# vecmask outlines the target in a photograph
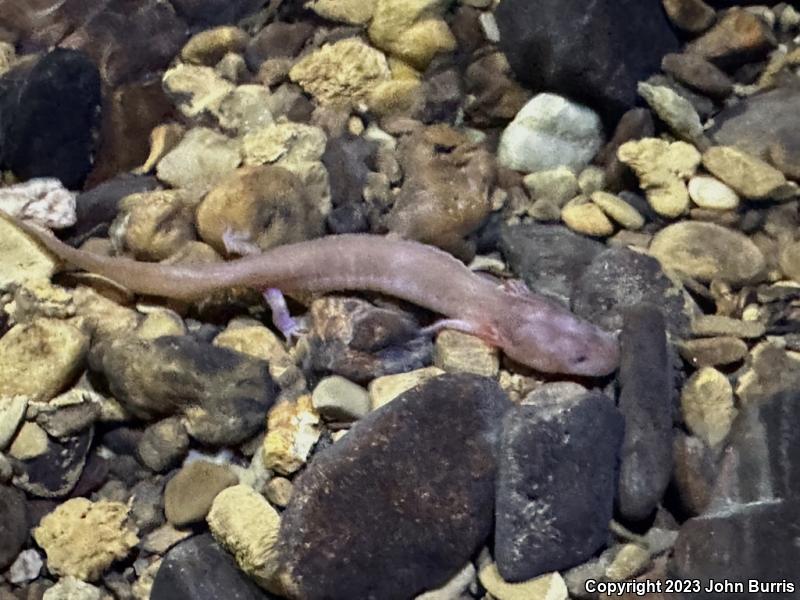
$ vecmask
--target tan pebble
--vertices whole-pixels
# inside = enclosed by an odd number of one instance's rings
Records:
[[[703,164],[705,168],[745,198],[752,200],[761,200],[773,198],[780,195],[787,182],[783,174],[767,163],[736,148],[725,146],[716,146],[708,149],[703,155]]]
[[[373,410],[377,409],[386,404],[406,391],[434,377],[444,374],[446,372],[437,367],[427,367],[409,372],[379,377],[370,382],[368,389]]]
[[[266,497],[272,504],[281,508],[285,508],[289,503],[293,490],[293,484],[289,479],[282,477],[274,477],[266,484],[265,493]]]
[[[434,354],[434,365],[446,372],[458,372],[471,373],[488,377],[495,377],[499,369],[499,357],[497,349],[477,337],[452,330],[444,330],[436,338]]]
[[[625,228],[631,230],[636,230],[641,229],[644,225],[645,221],[642,215],[632,206],[616,195],[600,191],[596,191],[591,196],[592,202],[601,208],[601,210],[615,221]]]
[[[713,448],[725,439],[738,412],[734,405],[733,390],[728,378],[714,368],[707,367],[699,370],[685,383],[681,395],[681,406],[684,420],[690,432],[697,436]]]
[[[688,187],[689,195],[696,205],[702,208],[718,210],[733,210],[738,207],[740,201],[738,196],[734,190],[717,179],[713,177],[705,176],[695,176],[689,182]]]
[[[614,230],[613,225],[601,208],[584,197],[579,197],[567,203],[561,211],[561,218],[568,227],[579,233],[591,236],[604,237],[613,234]]]
[[[45,454],[48,448],[48,437],[46,432],[38,425],[32,422],[25,422],[20,429],[9,448],[8,455],[18,460],[29,460]]]
[[[150,137],[150,153],[142,166],[133,171],[138,174],[145,174],[150,173],[164,156],[177,146],[185,133],[185,129],[182,125],[174,123],[157,125],[151,132]]]
[[[242,29],[232,26],[221,26],[199,32],[190,38],[181,50],[181,59],[187,62],[199,65],[213,66],[229,52],[243,52],[249,40],[249,35]]]
[[[681,356],[690,364],[696,367],[728,365],[742,360],[747,356],[748,350],[747,345],[740,339],[728,336],[723,336],[712,338],[705,338],[683,341],[678,345]]]
[[[262,448],[264,464],[266,467],[284,475],[292,474],[303,466],[321,435],[320,416],[314,409],[309,395],[305,395],[294,401],[284,401],[277,404],[269,411],[267,429]]]
[[[495,563],[491,563],[480,570],[479,575],[479,581],[493,597],[499,600],[530,600],[536,598],[543,598],[549,600],[567,600],[569,596],[565,582],[559,573],[550,573],[527,581],[516,583],[509,583],[502,578]]]

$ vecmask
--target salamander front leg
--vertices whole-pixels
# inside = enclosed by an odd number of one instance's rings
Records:
[[[307,332],[306,327],[300,321],[293,318],[289,312],[285,298],[281,291],[276,288],[268,288],[262,293],[271,310],[273,323],[283,335],[288,342],[298,339],[303,334]]]
[[[499,346],[501,342],[500,336],[496,329],[490,325],[480,325],[459,319],[442,319],[423,329],[420,332],[424,335],[434,335],[445,329],[451,329],[479,337],[485,341],[495,346]]]

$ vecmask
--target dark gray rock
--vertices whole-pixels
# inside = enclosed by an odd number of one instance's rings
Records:
[[[622,328],[624,311],[628,308],[643,303],[651,303],[662,308],[668,329],[672,335],[683,337],[688,334],[689,322],[684,292],[667,277],[660,264],[655,258],[624,248],[609,248],[598,255],[574,282],[571,308],[576,314],[589,320],[608,330],[616,330]]]
[[[800,546],[796,543],[800,535],[800,502],[797,497],[789,499],[730,506],[718,512],[712,512],[689,520],[681,527],[670,565],[670,576],[688,580],[699,579],[704,587],[711,578],[717,582],[729,581],[744,582],[744,591],[729,589],[723,593],[702,591],[684,594],[678,597],[694,600],[711,600],[723,597],[727,600],[782,598],[794,598],[798,595],[797,564],[800,559]],[[750,587],[752,581],[754,586],[774,584],[771,588]]]
[[[60,440],[49,438],[47,452],[30,460],[17,461],[13,481],[14,485],[31,495],[42,498],[57,498],[69,494],[80,479],[95,430],[91,427],[74,436]]]
[[[544,573],[571,568],[586,561],[609,542],[608,524],[612,518],[624,424],[622,416],[609,398],[601,394],[588,393],[578,397],[553,398],[530,405],[518,406],[507,413],[504,421],[497,487],[494,556],[500,573],[506,581],[515,582],[528,580]]]
[[[89,497],[91,493],[97,490],[105,484],[108,478],[109,472],[109,461],[105,458],[101,457],[95,450],[88,457],[78,482],[70,493],[70,497]]]
[[[687,516],[695,516],[703,513],[710,503],[714,484],[717,474],[716,453],[698,438],[676,430],[673,447],[674,463],[672,485],[680,502],[681,509]]]
[[[688,53],[672,53],[665,56],[662,60],[662,67],[664,71],[685,85],[714,99],[724,99],[733,92],[733,81],[723,71],[701,57]]]
[[[132,500],[130,516],[140,534],[156,528],[165,523],[164,506],[164,496],[165,478],[157,476],[153,478],[140,481],[131,488],[131,496]]]
[[[164,558],[155,577],[150,596],[151,600],[206,600],[214,598],[224,598],[232,600],[268,600],[275,597],[263,591],[246,575],[237,566],[233,558],[218,545],[210,534],[206,533],[189,539],[173,547]]]
[[[573,292],[573,286],[588,266],[605,249],[602,243],[574,233],[565,227],[560,226],[533,224],[523,224],[501,227],[500,247],[513,272],[524,281],[530,289],[553,298],[564,304],[568,304]]]
[[[252,436],[264,427],[264,416],[277,395],[277,386],[269,375],[267,363],[230,350],[199,342],[189,336],[164,336],[154,340],[118,339],[93,352],[91,360],[92,368],[104,373],[114,396],[137,417],[148,419],[186,412],[188,433],[199,442],[220,446],[236,444]]]
[[[363,199],[363,192],[369,172],[376,170],[374,161],[376,149],[376,144],[360,136],[345,135],[329,138],[321,160],[328,170],[330,181],[331,199],[333,207],[326,220],[332,233],[353,233],[367,231],[369,226],[368,219],[368,207]]]
[[[78,51],[57,49],[44,56],[30,68],[12,71],[0,79],[0,164],[24,180],[39,177],[56,177],[69,189],[80,188],[89,172],[95,147],[94,136],[99,123],[99,111],[101,98],[99,73],[87,56]]]
[[[588,103],[602,112],[609,121],[614,120],[637,103],[636,84],[658,70],[663,55],[677,50],[679,44],[659,0],[541,0],[535,3],[524,0],[504,0],[496,9],[495,14],[501,35],[500,45],[519,79],[533,90],[546,90],[567,95]]]
[[[147,427],[138,445],[137,454],[142,463],[155,472],[162,473],[179,465],[186,455],[190,442],[187,432],[180,418],[173,417],[162,420]]]
[[[298,54],[314,31],[314,27],[310,24],[305,22],[292,23],[280,22],[273,22],[265,27],[250,40],[245,52],[245,57],[247,64],[251,71],[256,72],[265,60],[277,58],[292,58]]]
[[[227,24],[234,23],[264,6],[263,0],[170,0],[176,9],[190,24],[203,26]]]
[[[618,406],[625,419],[625,435],[621,460],[618,509],[623,517],[633,520],[646,519],[659,503],[670,480],[673,462],[672,448],[674,401],[673,376],[668,350],[664,318],[657,306],[642,304],[624,311],[621,337],[621,362],[618,379],[620,390]]]
[[[310,324],[309,351],[305,358],[305,367],[320,374],[335,373],[356,382],[365,383],[381,375],[405,372],[429,365],[432,359],[433,345],[429,336],[419,336],[419,325],[415,319],[406,313],[391,309],[377,307],[361,299],[344,297],[326,297],[313,302],[310,309]]]
[[[24,545],[28,537],[28,516],[24,494],[10,486],[0,486],[0,570],[4,570],[14,561]]]
[[[493,380],[472,375],[443,375],[412,389],[359,421],[342,440],[319,454],[296,480],[289,507],[283,512],[277,552],[292,581],[297,583],[299,597],[309,600],[329,599],[397,600],[411,598],[425,590],[438,587],[458,571],[487,540],[492,528],[497,451],[501,419],[511,403]]]
[[[77,404],[63,406],[49,412],[40,412],[37,416],[36,421],[50,436],[61,439],[75,435],[94,424],[99,419],[101,411],[99,404],[89,401],[85,401]]]
[[[459,115],[459,111],[464,97],[462,79],[461,75],[456,67],[437,68],[433,65],[426,71],[423,81],[423,85],[421,93],[424,99],[419,115],[420,120],[426,123],[440,123],[444,122],[454,124]]]

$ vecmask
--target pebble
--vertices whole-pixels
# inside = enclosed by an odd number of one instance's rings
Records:
[[[19,219],[34,221],[51,229],[63,229],[74,225],[77,219],[76,212],[76,201],[77,193],[68,191],[59,180],[50,178],[39,178],[6,187],[0,189],[0,210]]]
[[[724,99],[733,92],[733,83],[726,73],[703,58],[692,53],[672,53],[664,56],[662,60],[662,69],[677,79],[682,83],[704,94],[716,99]]]
[[[181,59],[186,62],[198,65],[215,66],[228,52],[243,53],[249,41],[249,35],[240,28],[232,26],[221,26],[200,32],[191,37],[183,47],[180,53]]]
[[[289,23],[277,21],[268,24],[252,37],[245,52],[245,57],[248,66],[252,72],[256,73],[263,63],[272,59],[291,58],[298,55],[310,36],[314,33],[314,26],[308,22],[303,20],[295,23]]]
[[[606,578],[611,581],[620,581],[631,580],[645,570],[650,563],[651,557],[648,549],[638,544],[632,543],[628,543],[620,546],[617,550],[612,562],[607,567],[605,571]]]
[[[222,491],[216,496],[207,517],[209,528],[217,541],[233,554],[239,567],[263,588],[279,587],[274,580],[279,566],[275,550],[281,518],[276,510],[269,504],[265,498],[247,486],[237,484]]]
[[[511,169],[528,173],[553,169],[562,166],[578,171],[587,165],[600,149],[603,139],[602,126],[599,116],[590,109],[553,94],[544,93],[536,96],[521,109],[502,134],[497,153],[498,164]]]
[[[703,32],[707,29],[714,23],[716,15],[715,10],[702,0],[664,0],[663,5],[671,21],[678,27],[686,32],[695,34]]]
[[[371,405],[369,395],[365,388],[342,377],[334,375],[321,380],[314,389],[311,396],[313,408],[324,418],[328,420],[349,422],[358,420],[364,416],[370,411]]]
[[[688,184],[688,188],[689,196],[696,205],[700,207],[715,210],[735,210],[738,208],[740,201],[739,197],[734,190],[714,177],[697,175],[691,178]]]
[[[284,401],[277,404],[269,411],[267,423],[267,433],[262,446],[264,465],[282,475],[292,474],[304,466],[311,452],[321,435],[320,416],[313,406],[311,396],[306,394],[294,401]]]
[[[703,155],[703,166],[723,182],[729,186],[743,197],[750,200],[762,200],[771,199],[779,196],[787,182],[783,174],[767,163],[757,158],[730,146],[715,146],[707,150]]]
[[[583,169],[578,177],[578,185],[581,193],[590,196],[596,192],[601,191],[606,188],[606,177],[604,169],[599,167],[590,165]]]
[[[455,373],[471,373],[488,377],[496,377],[499,370],[499,355],[497,349],[475,336],[453,330],[445,329],[437,335],[434,352],[434,366],[446,372]]]
[[[190,119],[198,119],[207,113],[217,109],[224,98],[234,89],[234,85],[217,74],[212,67],[183,64],[179,64],[165,72],[162,79],[163,88],[165,92],[184,116]]]
[[[18,460],[30,460],[40,456],[46,453],[48,449],[48,437],[46,432],[35,423],[26,421],[19,430],[8,451],[8,455]]]
[[[659,117],[677,137],[692,143],[699,143],[704,138],[703,127],[697,112],[690,102],[668,87],[652,85],[641,81],[638,85],[638,92]]]
[[[623,227],[630,230],[637,230],[642,228],[645,223],[644,217],[632,206],[616,195],[601,191],[597,191],[591,194],[591,200],[595,205],[599,206],[602,211]]]
[[[560,207],[580,193],[579,182],[572,170],[567,167],[559,167],[559,168],[531,173],[524,177],[523,182],[531,197],[535,200],[544,199]]]
[[[341,22],[353,25],[364,25],[370,21],[374,12],[376,3],[375,1],[364,2],[361,0],[313,0],[307,4],[309,8],[320,16],[331,21]]]
[[[138,444],[137,455],[142,463],[156,473],[163,473],[179,465],[188,452],[190,440],[185,427],[179,418],[167,418],[147,427]]]
[[[17,395],[9,397],[0,397],[0,450],[5,450],[14,438],[25,416],[28,404],[28,397],[21,395]]]
[[[136,335],[143,339],[154,339],[164,336],[178,336],[187,334],[186,326],[181,317],[175,312],[169,309],[165,309],[160,307],[149,307],[143,310],[140,305],[140,311],[146,313],[144,318],[139,324],[136,329]]]
[[[60,578],[54,585],[46,590],[42,596],[42,600],[102,600],[108,596],[104,594],[103,589],[71,576],[66,576]]]
[[[224,97],[217,107],[211,110],[223,131],[235,136],[241,136],[272,124],[274,120],[270,105],[272,99],[270,93],[264,86],[256,85],[240,85]]]
[[[28,513],[25,496],[20,490],[10,486],[0,485],[0,570],[4,570],[14,562],[28,539]]]
[[[20,552],[13,564],[9,568],[7,575],[8,581],[15,585],[21,585],[37,579],[43,566],[43,561],[41,556],[37,550],[33,549],[29,549]]]
[[[748,350],[747,345],[741,340],[734,337],[722,336],[718,337],[686,340],[678,344],[681,355],[687,362],[695,367],[726,365],[740,361],[747,356]]]
[[[796,282],[800,282],[800,240],[798,241],[788,242],[781,245],[779,257],[779,265],[784,275],[788,278]]]
[[[128,195],[119,203],[119,212],[110,229],[112,238],[139,260],[154,261],[164,260],[178,251],[185,245],[195,239],[193,220],[194,203],[190,195],[180,190],[160,190]]]
[[[169,480],[164,491],[165,515],[170,524],[176,527],[182,527],[203,521],[208,513],[215,497],[223,490],[238,483],[238,478],[229,467],[201,460],[190,463],[181,469]]]
[[[766,22],[754,14],[742,8],[734,7],[724,13],[714,26],[701,36],[689,43],[685,48],[688,53],[698,55],[721,67],[734,68],[748,62],[756,61],[764,57],[776,43],[775,36]]]
[[[280,508],[285,508],[290,502],[293,491],[293,485],[290,479],[282,477],[273,477],[265,486],[264,494],[269,501],[274,505]]]
[[[681,405],[684,421],[691,433],[701,439],[711,447],[715,447],[727,437],[737,413],[734,402],[732,385],[724,375],[712,367],[704,367],[693,374],[684,385],[681,394]]]
[[[756,321],[745,321],[720,315],[701,315],[692,320],[691,326],[691,330],[694,335],[700,337],[729,336],[737,337],[745,339],[753,339],[762,337],[766,333],[766,328],[763,323]]]
[[[478,577],[481,584],[496,600],[567,600],[569,596],[565,582],[559,573],[551,573],[518,583],[510,583],[502,578],[495,563],[491,563],[480,570]]]
[[[142,549],[148,552],[160,555],[166,554],[171,548],[192,536],[192,529],[178,530],[169,523],[165,523],[152,531],[145,536],[140,545]]]
[[[596,237],[605,237],[614,233],[614,226],[600,206],[592,202],[587,198],[583,196],[578,196],[566,204],[561,211],[561,218],[566,225],[575,232],[586,235]]]
[[[9,221],[0,215],[0,237],[3,241],[0,256],[0,289],[6,290],[13,284],[19,284],[29,281],[35,281],[48,280],[56,271],[57,262],[54,257]]]
[[[721,280],[737,286],[752,281],[761,276],[766,266],[766,260],[760,249],[748,238],[741,233],[712,223],[692,222],[687,221],[671,225],[659,231],[653,239],[649,250],[662,264],[666,268],[702,281]]]
[[[375,410],[387,404],[405,392],[430,379],[445,374],[442,369],[432,366],[414,370],[408,372],[382,376],[374,379],[369,383],[368,389],[372,410]]]
[[[85,581],[96,581],[115,561],[126,557],[139,540],[135,530],[126,522],[129,509],[125,504],[103,500],[94,502],[84,498],[73,498],[59,505],[55,510],[44,517],[33,531],[34,540],[47,554],[48,570],[54,574],[72,576]]]
[[[30,323],[16,325],[0,338],[0,395],[26,395],[30,401],[46,401],[51,399],[73,381],[83,366],[83,362],[89,347],[89,337],[85,332],[69,322],[53,319],[37,319]]]
[[[206,191],[221,181],[238,167],[242,160],[238,141],[230,139],[211,129],[199,127],[188,131],[175,148],[166,154],[158,163],[156,170],[158,178],[176,188],[187,188],[199,191]]]

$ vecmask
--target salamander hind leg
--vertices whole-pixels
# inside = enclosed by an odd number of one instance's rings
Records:
[[[291,342],[307,332],[305,325],[299,320],[292,317],[288,309],[286,301],[284,296],[280,290],[276,288],[268,288],[262,293],[271,310],[273,323],[282,334],[287,341]]]

